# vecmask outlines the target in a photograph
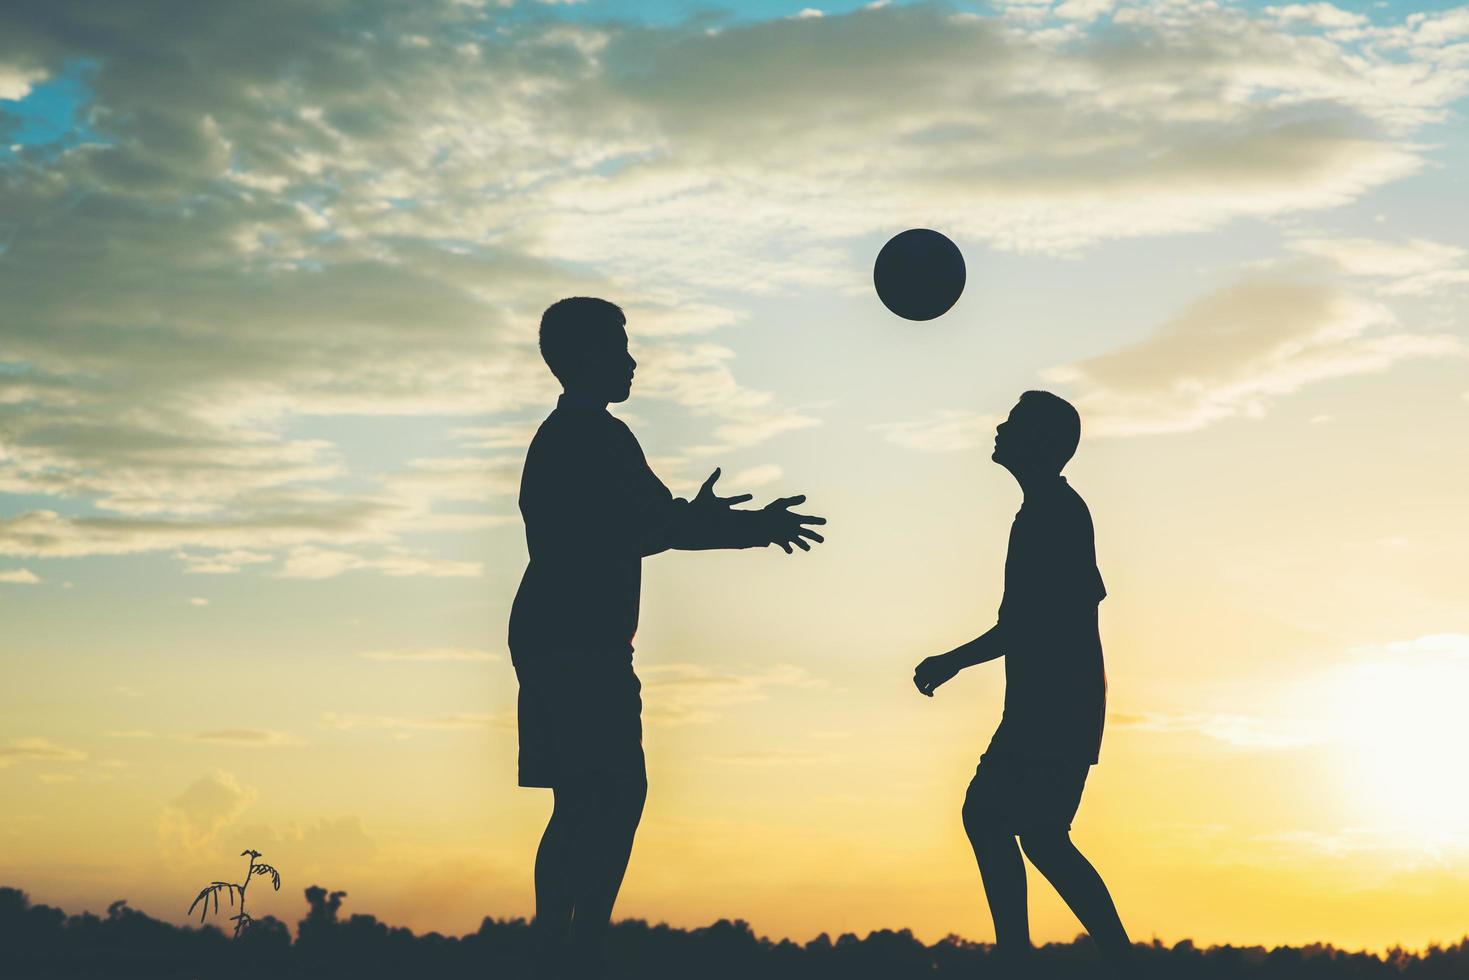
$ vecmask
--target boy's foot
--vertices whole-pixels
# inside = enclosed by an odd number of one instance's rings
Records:
[[[992,977],[996,980],[1037,980],[1035,972],[1037,960],[1033,947],[1018,951],[995,947],[986,958],[987,977]]]

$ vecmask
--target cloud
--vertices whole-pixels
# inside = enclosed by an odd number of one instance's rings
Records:
[[[736,492],[743,492],[773,483],[781,478],[783,474],[783,470],[781,466],[773,464],[762,464],[741,470],[729,477],[725,483]]]
[[[645,667],[640,670],[644,691],[645,713],[650,722],[663,726],[708,722],[720,716],[723,710],[732,706],[766,700],[773,690],[785,688],[810,688],[824,686],[824,682],[811,676],[804,668],[791,665],[779,665],[768,669],[743,673],[722,671],[696,664],[668,664]]]
[[[36,777],[38,781],[49,784],[69,783],[77,781],[77,774],[69,773],[39,773]]]
[[[1190,305],[1148,337],[1127,347],[1042,373],[1045,380],[1069,386],[1088,431],[1103,435],[1133,435],[1194,430],[1228,417],[1261,417],[1272,400],[1315,382],[1383,370],[1403,359],[1463,354],[1463,344],[1452,336],[1413,334],[1392,330],[1393,318],[1383,306],[1329,287],[1263,279],[1246,281],[1208,295]]]
[[[30,92],[34,83],[44,80],[48,75],[45,71],[34,68],[22,68],[15,65],[0,62],[0,100],[20,100],[25,98]]]
[[[467,448],[485,450],[523,450],[528,447],[538,428],[540,423],[517,423],[480,427],[466,427],[455,429],[451,434]]]
[[[107,738],[134,740],[168,740],[206,743],[253,748],[268,748],[297,746],[306,744],[300,737],[284,732],[260,729],[237,728],[210,730],[193,733],[162,733],[149,730],[104,730],[100,734]]]
[[[300,738],[283,732],[251,729],[225,729],[195,733],[188,737],[192,740],[224,745],[267,748],[272,747],[295,746],[305,744]]]
[[[1382,649],[1392,654],[1424,655],[1432,657],[1441,657],[1469,659],[1469,634],[1453,633],[1442,633],[1421,636],[1411,640],[1393,641],[1384,644]]]
[[[1336,238],[1302,237],[1288,241],[1289,247],[1296,251],[1326,259],[1347,275],[1381,280],[1380,292],[1390,295],[1425,295],[1451,286],[1469,283],[1469,264],[1465,260],[1469,252],[1460,247],[1418,238],[1395,242],[1366,238]]]
[[[1288,719],[1274,719],[1227,713],[1186,712],[1176,713],[1112,714],[1108,716],[1108,728],[1158,734],[1186,734],[1197,735],[1241,749],[1256,750],[1282,750],[1311,746],[1326,740],[1327,734],[1313,723]]]
[[[387,729],[403,733],[421,731],[473,731],[495,728],[514,728],[515,720],[513,716],[494,714],[466,713],[425,717],[327,712],[321,716],[320,728],[338,731],[349,731],[363,729]]]
[[[5,768],[17,762],[37,761],[52,762],[79,762],[88,759],[88,753],[58,745],[45,737],[26,737],[10,739],[0,747],[0,768]]]
[[[192,554],[185,552],[178,552],[173,556],[186,563],[185,572],[193,574],[234,574],[247,565],[268,562],[274,559],[271,555],[246,549],[231,549],[207,554]]]
[[[198,607],[208,606],[210,603],[207,598],[197,597],[188,598],[188,604]]]
[[[1348,28],[1359,27],[1368,23],[1368,18],[1361,14],[1345,10],[1330,3],[1322,2],[1313,2],[1265,7],[1265,13],[1288,23],[1300,23],[1322,28]]]
[[[28,569],[17,569],[13,570],[0,571],[0,583],[11,584],[33,585],[41,582],[40,578]]]
[[[744,767],[766,768],[813,765],[830,761],[831,757],[808,753],[770,752],[768,753],[748,753],[707,756],[707,760],[717,764]]]
[[[393,577],[417,576],[440,577],[474,577],[482,574],[483,567],[481,562],[427,558],[404,554],[377,558],[370,558],[350,552],[313,546],[299,546],[290,551],[278,575],[282,578],[309,579],[332,578],[351,570],[374,570]]]
[[[285,875],[296,875],[319,869],[340,872],[346,866],[359,866],[372,860],[378,853],[378,844],[367,832],[360,817],[352,814],[333,818],[320,817],[303,826],[293,822],[281,827],[262,825],[249,825],[241,827],[238,833],[240,839],[259,851]]]
[[[929,418],[916,421],[874,424],[871,429],[883,435],[890,443],[914,450],[939,452],[964,450],[992,442],[997,424],[1002,420],[999,416],[948,409],[934,412]]]
[[[728,365],[735,356],[733,350],[710,343],[683,346],[651,345],[642,348],[639,372],[639,390],[644,396],[674,402],[694,415],[716,420],[712,432],[715,442],[689,447],[688,455],[705,456],[757,445],[781,433],[821,424],[820,420],[796,410],[779,408],[772,393],[747,388],[738,383]]]
[[[233,774],[217,770],[195,780],[181,794],[166,805],[160,816],[158,828],[159,845],[166,859],[190,861],[204,858],[223,859],[227,854],[215,853],[217,841],[222,830],[236,820],[253,802],[257,794],[255,788],[242,785]]]
[[[743,298],[813,289],[866,290],[852,244],[918,221],[997,248],[1064,254],[1112,239],[1212,230],[1234,221],[1337,206],[1424,166],[1419,129],[1442,118],[1468,85],[1453,11],[1343,33],[1324,4],[1265,13],[1215,4],[1030,6],[1025,19],[961,16],[941,5],[874,5],[854,13],[725,25],[570,22],[446,0],[352,5],[260,0],[245,18],[230,4],[207,4],[162,32],[149,16],[119,20],[103,7],[9,0],[0,16],[0,96],[20,97],[68,63],[88,63],[87,139],[22,147],[6,160],[0,203],[11,231],[0,264],[8,327],[0,341],[0,492],[43,498],[47,505],[0,519],[0,555],[28,558],[178,552],[187,572],[221,575],[283,559],[278,575],[321,579],[354,570],[393,575],[474,575],[477,564],[399,548],[415,531],[482,528],[512,519],[500,510],[444,511],[440,505],[506,495],[513,459],[474,455],[516,449],[527,412],[551,404],[556,388],[534,349],[535,319],[550,297],[579,293],[628,296],[635,337],[650,337],[644,392],[693,416],[682,458],[748,447],[819,422],[816,414],[738,380],[735,342],[711,344],[704,333],[738,329]],[[484,433],[465,453],[364,472],[318,425],[325,416],[446,418]],[[1354,347],[1356,363],[1390,364],[1413,339],[1400,336]],[[1134,413],[1135,392],[1094,387],[1154,428],[1158,398]],[[1164,414],[1199,418],[1221,408],[1168,405]],[[1225,396],[1226,413],[1259,402],[1259,392]],[[1112,10],[1105,31],[1082,27]]]
[[[499,654],[486,650],[453,647],[402,650],[381,650],[358,653],[361,658],[378,661],[411,662],[472,661],[477,662],[494,661],[502,659]]]

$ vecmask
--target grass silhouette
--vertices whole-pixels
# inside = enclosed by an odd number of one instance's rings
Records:
[[[239,856],[248,856],[250,861],[243,885],[217,880],[201,890],[189,908],[188,914],[192,915],[194,908],[202,904],[199,922],[203,923],[212,899],[215,913],[219,914],[219,896],[222,890],[227,896],[230,906],[234,907],[235,895],[239,897],[239,912],[229,920],[235,923],[233,938],[238,939],[255,921],[245,910],[246,890],[255,876],[270,875],[275,891],[280,890],[280,874],[272,865],[256,862],[262,853],[248,848]]]
[[[284,923],[266,914],[234,940],[214,925],[180,927],[153,919],[117,900],[103,918],[90,913],[68,916],[59,909],[31,904],[23,891],[0,886],[0,975],[7,980],[58,980],[76,978],[147,978],[151,980],[228,980],[265,975],[286,980],[297,978],[529,980],[531,941],[528,922],[485,918],[477,931],[458,938],[388,926],[369,914],[340,918],[345,892],[313,886],[304,892],[309,908],[293,939]],[[627,919],[614,925],[610,938],[611,980],[985,980],[996,976],[991,946],[951,937],[926,945],[906,930],[819,937],[803,944],[760,937],[743,921],[722,920],[703,928],[685,929]],[[1343,951],[1328,945],[1277,948],[1226,946],[1199,948],[1190,942],[1138,944],[1138,980],[1458,980],[1469,977],[1469,941],[1450,946],[1379,954]],[[1086,939],[1042,946],[1031,980],[1082,980],[1098,976],[1096,952]]]

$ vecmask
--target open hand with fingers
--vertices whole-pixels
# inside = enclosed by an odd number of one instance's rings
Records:
[[[751,500],[752,494],[741,494],[731,497],[718,497],[714,492],[714,486],[721,474],[721,468],[717,467],[701,486],[698,493],[691,502],[692,506],[704,512],[723,510],[729,510],[733,505]]]
[[[760,512],[765,521],[771,543],[780,546],[788,555],[793,553],[793,545],[804,551],[810,551],[808,540],[819,543],[824,541],[824,537],[806,525],[826,525],[826,520],[821,517],[795,513],[789,509],[806,501],[804,494],[790,497],[779,498],[766,505]]]
[[[825,518],[792,512],[790,508],[805,502],[804,495],[780,498],[758,510],[734,509],[734,505],[751,500],[750,493],[723,498],[715,494],[714,486],[722,473],[717,467],[704,482],[689,505],[697,527],[703,528],[694,539],[693,545],[687,538],[680,547],[744,547],[778,545],[789,555],[797,548],[809,552],[812,542],[822,543],[824,537],[810,526],[826,524]]]

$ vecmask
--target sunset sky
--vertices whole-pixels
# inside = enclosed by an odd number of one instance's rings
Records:
[[[636,663],[643,680],[651,798],[617,913],[690,926],[738,916],[773,937],[910,927],[921,937],[994,938],[958,806],[1000,710],[1003,665],[976,667],[927,700],[909,682],[914,664],[991,626],[1017,487],[988,457],[993,427],[1026,388],[1055,389],[1083,412],[1083,444],[1066,475],[1090,503],[1108,597],[1100,608],[1110,687],[1108,732],[1074,828],[1138,940],[1420,946],[1469,934],[1469,611],[1464,558],[1469,546],[1469,7],[1436,4],[1074,0],[936,4],[618,2],[5,0],[0,22],[0,881],[74,913],[118,900],[178,922],[201,884],[238,873],[248,846],[282,869],[280,894],[251,893],[253,910],[295,923],[311,883],[348,891],[346,911],[455,934],[532,908],[531,860],[551,794],[516,788],[515,683],[505,644],[508,609],[527,556],[515,498],[525,443],[558,394],[534,347],[539,311],[565,294],[601,295],[625,306],[639,375],[623,416],[674,493],[688,496],[717,464],[723,493],[802,494],[831,522],[816,552],[665,553],[647,562]],[[885,239],[909,226],[941,229],[965,252],[969,286],[952,312],[927,324],[898,320],[871,291],[871,263]],[[1036,939],[1071,939],[1081,927],[1039,881],[1031,890]]]

